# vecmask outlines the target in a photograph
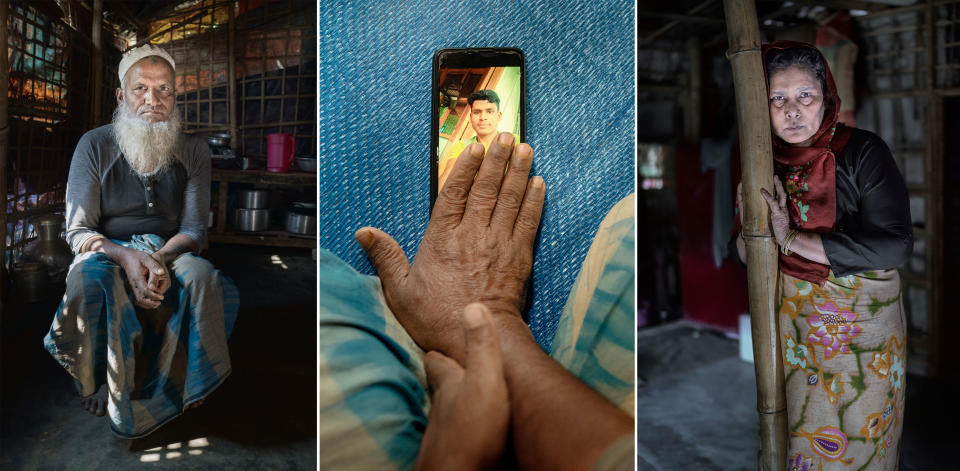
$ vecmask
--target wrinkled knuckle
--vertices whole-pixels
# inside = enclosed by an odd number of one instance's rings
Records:
[[[497,188],[490,184],[482,182],[477,182],[470,193],[470,197],[474,200],[475,203],[495,203],[497,199]]]
[[[535,221],[528,217],[521,216],[517,220],[515,224],[515,231],[524,235],[528,235],[531,233],[535,233],[538,227],[538,225]]]
[[[444,202],[454,204],[465,201],[469,194],[469,187],[461,183],[448,180],[443,187],[438,196],[438,199],[442,199]]]
[[[499,195],[498,204],[508,208],[516,208],[520,206],[522,202],[523,195],[515,191],[504,191]]]

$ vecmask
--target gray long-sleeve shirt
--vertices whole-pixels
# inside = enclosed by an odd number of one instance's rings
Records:
[[[79,253],[84,244],[93,237],[100,235],[113,239],[128,240],[135,234],[155,234],[168,239],[178,233],[186,234],[202,248],[205,244],[210,198],[211,163],[209,149],[200,137],[183,135],[176,148],[177,156],[175,162],[162,171],[142,178],[135,173],[123,156],[112,135],[112,125],[106,125],[83,134],[71,160],[66,197],[66,239],[75,253]]]

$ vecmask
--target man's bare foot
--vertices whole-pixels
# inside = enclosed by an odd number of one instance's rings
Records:
[[[107,396],[106,385],[104,384],[93,394],[83,398],[80,400],[82,408],[94,415],[99,416],[103,416],[106,412]]]
[[[204,403],[205,399],[201,398],[201,399],[186,405],[183,410],[189,410],[194,409],[200,406]]]

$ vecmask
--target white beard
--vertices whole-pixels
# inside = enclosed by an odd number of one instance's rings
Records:
[[[179,116],[175,109],[167,121],[151,122],[142,119],[128,109],[124,104],[120,104],[114,112],[112,122],[113,126],[112,133],[121,151],[135,173],[142,177],[164,169],[176,160],[175,148],[179,140],[180,128]]]

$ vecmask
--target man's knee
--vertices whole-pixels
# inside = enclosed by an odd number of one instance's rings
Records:
[[[214,266],[206,259],[190,254],[182,254],[175,259],[171,266],[173,276],[177,278],[183,286],[189,289],[196,287],[203,286],[215,281],[217,276],[217,272]]]
[[[88,252],[77,256],[70,268],[66,280],[66,296],[78,296],[85,297],[113,291],[116,282],[120,279],[120,267],[103,253]]]

